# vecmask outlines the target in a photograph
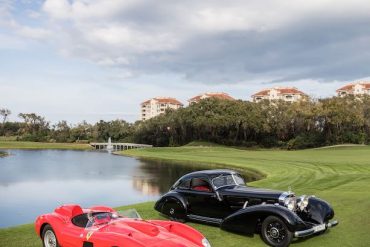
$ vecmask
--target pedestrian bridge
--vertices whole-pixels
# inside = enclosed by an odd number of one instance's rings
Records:
[[[124,150],[140,148],[150,148],[154,146],[145,144],[127,143],[112,143],[109,142],[105,143],[90,143],[91,146],[97,150]]]

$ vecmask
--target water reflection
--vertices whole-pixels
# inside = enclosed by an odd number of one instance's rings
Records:
[[[150,195],[157,195],[166,193],[170,188],[177,180],[179,178],[186,174],[191,172],[200,170],[209,169],[209,165],[192,163],[182,164],[171,162],[166,162],[155,160],[141,160],[138,168],[141,171],[136,174],[144,174],[144,176],[133,176],[134,188],[135,188],[145,194]],[[250,172],[251,173],[241,172],[246,182],[253,181],[257,180],[261,178],[261,174]],[[215,165],[211,168],[215,169],[224,168],[223,166]]]
[[[105,152],[87,151],[30,150],[7,150],[11,155],[0,159],[0,227],[10,226],[25,223],[33,222],[36,216],[43,213],[49,212],[61,204],[70,203],[76,203],[86,207],[97,205],[117,206],[156,200],[161,194],[165,193],[178,178],[187,173],[196,170],[205,169],[205,166],[193,165],[181,165],[156,161],[140,160],[134,158],[112,155]]]
[[[132,158],[112,155],[102,152],[45,150],[8,150],[10,156],[0,159],[0,227],[32,222],[37,215],[50,211],[61,204],[68,203],[77,203],[83,206],[102,205],[115,206],[124,205],[157,199],[160,194],[168,190],[171,184],[181,175],[193,170],[198,170],[194,166],[186,169],[182,166],[165,165],[159,162],[142,161]]]
[[[189,163],[185,165],[181,164],[177,164],[172,162],[166,162],[155,160],[141,160],[138,169],[141,171],[137,174],[144,174],[144,176],[134,176],[133,179],[134,183],[134,187],[139,190],[146,194],[151,195],[158,195],[166,193],[172,185],[176,182],[178,178],[190,172],[205,169],[208,167],[204,165],[199,165]]]

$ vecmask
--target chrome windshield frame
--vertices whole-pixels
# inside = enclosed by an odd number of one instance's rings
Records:
[[[242,178],[239,174],[233,173],[229,174],[222,174],[216,177],[211,180],[211,184],[215,191],[223,187],[231,186],[236,185],[240,185],[242,184],[238,184],[235,178],[235,175],[239,175]],[[230,184],[219,186],[218,187],[214,185],[214,180],[221,177],[225,177],[227,176],[231,176],[234,183],[235,184]],[[243,178],[243,180],[245,186],[245,182]]]

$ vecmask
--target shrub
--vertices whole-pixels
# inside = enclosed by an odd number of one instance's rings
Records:
[[[316,134],[317,135],[311,134],[301,134],[292,139],[288,141],[287,146],[286,146],[288,150],[297,149],[311,148],[320,146],[321,141],[322,142],[321,138],[322,139],[320,135]]]

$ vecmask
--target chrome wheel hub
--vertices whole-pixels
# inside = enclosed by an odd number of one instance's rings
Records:
[[[57,247],[57,243],[55,234],[50,230],[46,231],[46,232],[44,236],[44,243],[46,247]]]
[[[274,227],[270,229],[270,231],[271,237],[275,238],[279,237],[279,230],[276,228]]]
[[[287,233],[285,227],[284,229],[283,225],[278,222],[273,222],[268,225],[266,230],[267,236],[270,240],[271,241],[278,244],[282,242],[286,237]]]

